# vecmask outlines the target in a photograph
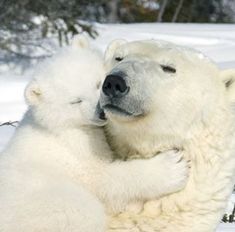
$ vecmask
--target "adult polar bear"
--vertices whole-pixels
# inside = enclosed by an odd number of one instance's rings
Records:
[[[105,57],[109,73],[103,85],[100,101],[101,105],[105,110],[109,123],[106,130],[110,145],[119,154],[129,154],[122,159],[146,158],[146,154],[153,154],[170,149],[176,148],[192,161],[192,167],[190,177],[186,188],[182,191],[154,201],[145,203],[143,209],[139,212],[127,211],[110,219],[110,231],[143,231],[148,232],[152,231],[169,232],[211,232],[215,230],[220,220],[228,198],[232,191],[235,171],[234,132],[234,117],[231,105],[233,98],[231,91],[234,87],[235,76],[233,71],[221,71],[207,58],[198,52],[168,43],[156,41],[145,41],[127,42],[120,40],[116,40],[109,45]],[[220,81],[221,75],[225,83]]]

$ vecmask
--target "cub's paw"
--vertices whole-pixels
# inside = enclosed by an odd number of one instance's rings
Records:
[[[190,166],[190,162],[183,158],[183,155],[181,151],[171,150],[160,154],[163,164],[162,162],[163,167],[162,171],[163,171],[162,175],[163,179],[163,186],[165,187],[166,193],[171,193],[176,192],[183,189],[186,185],[189,175]]]

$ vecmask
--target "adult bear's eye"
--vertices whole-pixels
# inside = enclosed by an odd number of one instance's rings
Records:
[[[176,73],[176,69],[173,67],[166,65],[161,65],[161,67],[164,72],[171,73]]]
[[[82,103],[82,99],[79,98],[69,103],[73,105],[74,104],[78,104]]]
[[[115,60],[119,62],[123,60],[123,58],[121,57],[116,57]]]

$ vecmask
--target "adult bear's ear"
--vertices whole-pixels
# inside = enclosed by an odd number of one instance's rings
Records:
[[[38,105],[42,100],[42,92],[40,87],[37,81],[36,80],[32,80],[28,85],[25,90],[25,99],[28,105],[33,106]]]
[[[108,46],[105,52],[105,54],[104,58],[105,62],[109,62],[113,57],[113,54],[114,56],[116,49],[117,51],[117,48],[126,43],[127,43],[127,41],[123,39],[115,39],[117,40],[113,40]]]
[[[88,38],[87,35],[83,34],[79,34],[81,35],[77,35],[73,37],[71,44],[73,47],[80,48],[88,48],[90,47],[90,43]]]
[[[229,70],[225,70],[221,71],[221,74],[220,74],[226,88],[228,95],[228,97],[231,102],[235,102],[235,69],[227,69]]]

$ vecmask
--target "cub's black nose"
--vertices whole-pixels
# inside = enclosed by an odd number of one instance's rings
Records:
[[[107,76],[104,82],[102,89],[103,92],[106,96],[119,98],[127,94],[129,90],[129,88],[126,83],[126,82],[122,76],[120,75],[115,74],[111,74]]]
[[[101,112],[100,110],[99,117],[101,120],[106,120],[106,117],[104,111],[102,110]]]

